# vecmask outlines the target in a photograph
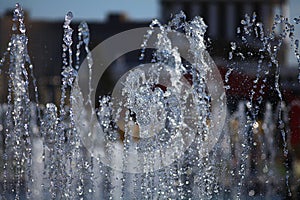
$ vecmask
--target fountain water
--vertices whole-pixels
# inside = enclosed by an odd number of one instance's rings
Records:
[[[111,95],[99,97],[99,108],[95,109],[95,75],[92,56],[100,51],[89,51],[89,27],[84,21],[78,26],[78,40],[75,63],[73,62],[72,37],[74,31],[71,26],[73,15],[70,11],[65,17],[63,44],[63,56],[61,99],[59,108],[51,102],[44,107],[38,104],[38,92],[31,62],[27,50],[27,40],[23,11],[17,3],[14,13],[13,35],[3,58],[0,62],[2,67],[5,61],[5,56],[9,55],[9,63],[8,104],[0,107],[2,133],[4,137],[2,199],[9,199],[163,199],[194,199],[233,198],[242,199],[246,197],[281,198],[285,192],[291,197],[287,128],[286,111],[279,85],[280,66],[276,57],[285,37],[290,36],[298,60],[298,41],[293,36],[294,26],[285,18],[279,16],[275,18],[274,27],[268,35],[261,24],[256,21],[256,15],[245,17],[237,33],[241,35],[241,42],[232,42],[228,60],[233,62],[224,77],[225,87],[215,64],[206,51],[204,35],[207,27],[199,16],[188,22],[183,12],[178,14],[166,25],[162,25],[158,20],[153,20],[142,44],[141,59],[143,59],[147,48],[156,49],[151,63],[137,66],[125,73],[116,84]],[[250,94],[249,102],[240,102],[234,114],[227,112],[225,90],[232,90],[228,82],[240,61],[257,59],[257,71]],[[262,73],[275,76],[274,87],[279,99],[270,104],[264,95],[269,76],[263,76]],[[254,41],[260,50],[245,54],[239,52],[240,44],[250,44]],[[79,76],[87,69],[87,91],[82,90],[82,82]],[[276,141],[276,132],[281,133],[282,147],[282,157],[275,153],[280,146]],[[277,24],[282,24],[285,28],[278,39],[275,33]],[[88,56],[79,68],[82,48]],[[32,99],[29,94],[29,84],[32,84],[36,94]],[[281,165],[286,170],[280,175],[277,165]],[[273,110],[278,106],[274,116]],[[278,164],[278,158],[283,161]],[[280,182],[275,177],[281,177]]]

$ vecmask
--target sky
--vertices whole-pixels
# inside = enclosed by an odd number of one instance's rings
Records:
[[[30,11],[30,18],[42,19],[47,20],[51,19],[52,20],[63,19],[65,14],[69,11],[72,11],[74,16],[74,20],[80,20],[95,21],[104,20],[109,12],[126,12],[129,18],[135,20],[140,20],[157,18],[159,15],[159,0],[21,0],[17,1],[5,0],[0,0],[0,15],[4,13],[7,10],[13,8],[16,2],[20,3],[23,9]]]
[[[23,8],[30,11],[30,17],[32,18],[50,20],[48,19],[56,20],[64,18],[65,13],[72,11],[74,15],[75,19],[82,20],[92,21],[99,20],[104,20],[109,12],[123,12],[127,13],[129,18],[135,20],[140,20],[158,18],[159,16],[159,0],[84,0],[86,1],[80,0],[21,0],[17,1],[7,0],[0,0],[0,15],[4,13],[7,10],[13,8],[16,2],[19,2]],[[300,0],[289,0],[289,4],[290,12],[291,17],[298,16],[300,15]]]

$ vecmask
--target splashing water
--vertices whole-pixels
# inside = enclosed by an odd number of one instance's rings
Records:
[[[235,56],[235,62],[240,57],[243,63],[244,59],[253,60],[257,62],[256,74],[250,94],[250,101],[246,104],[249,111],[247,115],[247,122],[245,126],[251,131],[248,137],[251,143],[247,145],[248,151],[256,147],[255,137],[260,131],[258,130],[259,126],[258,118],[261,111],[262,103],[265,102],[265,92],[272,76],[274,77],[273,87],[277,94],[278,98],[276,101],[278,104],[277,117],[278,128],[270,132],[268,128],[264,130],[265,134],[275,132],[279,130],[281,134],[283,143],[283,154],[285,158],[285,165],[286,171],[285,182],[287,189],[288,196],[292,196],[289,181],[290,173],[289,169],[287,132],[286,125],[287,122],[283,120],[282,116],[284,115],[283,106],[283,96],[280,87],[279,77],[280,75],[280,64],[278,60],[279,51],[283,44],[283,41],[288,38],[291,40],[291,45],[294,49],[295,55],[298,60],[298,41],[294,37],[294,24],[290,23],[287,18],[277,15],[275,16],[274,23],[270,31],[264,29],[263,23],[257,21],[257,17],[255,13],[251,16],[246,15],[244,20],[241,21],[242,27],[239,27],[237,33],[241,35],[241,46],[238,46],[236,42],[231,42],[231,51],[229,54],[229,60],[233,60]],[[258,51],[247,52],[247,55],[243,55],[239,50],[243,45],[254,46],[254,49],[258,48]],[[268,146],[269,149],[274,143],[261,138],[260,144]],[[245,177],[245,170],[243,169],[238,174],[242,174],[240,184],[239,182],[240,191],[242,187],[241,183]],[[271,117],[265,112],[265,120]],[[282,26],[279,34],[277,30],[279,26]],[[262,147],[262,156],[266,155]],[[224,79],[228,80],[228,73]],[[246,160],[242,165],[247,165]],[[267,104],[268,112],[270,105]],[[271,139],[276,136],[270,135]],[[240,198],[240,193],[238,193],[238,198]],[[273,159],[270,164],[274,163]],[[270,185],[269,181],[265,182]],[[298,23],[296,19],[294,23]],[[244,155],[248,156],[248,152]],[[266,195],[270,195],[267,191]],[[238,63],[233,64],[238,66]]]
[[[99,97],[99,108],[95,109],[92,84],[93,64],[92,53],[89,48],[90,34],[88,24],[82,21],[78,28],[78,39],[74,63],[72,48],[74,31],[71,26],[73,15],[70,11],[65,15],[63,42],[61,99],[59,107],[49,102],[45,107],[38,105],[37,87],[33,74],[33,68],[27,50],[27,40],[23,9],[17,4],[13,14],[13,33],[6,52],[0,62],[1,69],[9,56],[8,104],[0,107],[0,119],[5,119],[1,126],[4,133],[3,174],[3,187],[2,198],[7,199],[23,199],[23,193],[27,199],[171,199],[197,199],[232,198],[241,199],[258,195],[268,198],[278,197],[277,192],[272,189],[277,186],[276,149],[275,132],[279,131],[281,136],[285,169],[285,182],[288,196],[291,196],[287,133],[285,116],[287,111],[284,105],[279,81],[280,69],[278,54],[284,39],[290,37],[299,64],[299,40],[294,38],[294,25],[282,16],[276,16],[274,24],[270,32],[266,31],[262,23],[258,22],[255,12],[252,16],[246,15],[237,31],[242,41],[232,41],[228,60],[232,63],[224,78],[225,87],[215,82],[223,82],[216,77],[215,65],[206,50],[205,37],[207,26],[200,16],[188,22],[183,11],[176,15],[165,26],[157,20],[152,21],[141,45],[140,61],[144,59],[147,48],[151,48],[151,39],[155,39],[155,50],[151,63],[140,65],[126,72],[116,84],[111,95]],[[226,117],[226,100],[224,90],[229,91],[234,89],[230,84],[230,77],[238,70],[233,67],[248,59],[256,64],[256,71],[249,94],[249,100],[238,104],[236,111]],[[83,96],[78,77],[81,53],[85,53],[88,72],[88,92],[86,101]],[[273,87],[279,99],[271,104],[265,96],[270,76],[274,77]],[[36,95],[33,104],[29,94],[29,84],[33,85]],[[251,51],[241,52],[243,45],[251,45],[257,43]],[[280,24],[285,28],[278,35],[275,30]],[[181,34],[184,45],[180,46],[176,37]],[[255,181],[262,183],[263,192],[255,185]],[[276,104],[276,115],[272,104]],[[295,23],[299,24],[299,19],[295,18]],[[100,122],[96,126],[93,121]]]
[[[209,145],[213,146],[215,142],[211,137],[209,120],[211,120],[209,103],[212,99],[206,91],[206,78],[209,74],[210,68],[203,40],[206,26],[200,16],[189,22],[185,21],[185,15],[181,12],[167,25],[160,24],[157,20],[153,21],[143,44],[143,48],[147,48],[150,37],[157,31],[156,51],[151,64],[142,65],[132,69],[123,76],[116,85],[111,97],[105,96],[100,99],[100,106],[97,113],[104,136],[103,140],[104,148],[102,157],[107,157],[107,164],[114,167],[105,174],[109,182],[107,198],[117,198],[126,199],[132,197],[131,190],[135,191],[138,197],[153,198],[211,198],[217,192],[216,188],[217,182],[213,158],[209,154]],[[178,47],[174,46],[170,33],[175,33],[180,28],[184,28],[188,47],[191,51],[191,62],[188,67],[183,65]],[[75,96],[79,103],[81,94],[75,86]],[[188,155],[183,156],[187,148],[194,161],[190,160]],[[194,137],[195,142],[193,145],[198,148],[189,148]],[[142,50],[141,60],[146,51]],[[84,130],[83,125],[77,130]],[[185,162],[191,162],[188,167]],[[161,188],[157,188],[157,184],[161,185]],[[76,109],[80,113],[85,113]],[[214,100],[218,100],[218,96]]]
[[[30,60],[27,49],[28,39],[26,35],[26,28],[24,22],[24,12],[18,3],[13,12],[13,24],[12,29],[13,33],[9,42],[7,50],[1,60],[1,68],[5,61],[5,57],[9,54],[9,67],[8,72],[9,76],[8,85],[8,98],[7,96],[8,106],[6,112],[6,123],[4,141],[5,149],[3,155],[3,159],[4,163],[3,168],[3,198],[10,198],[7,194],[13,194],[15,199],[20,199],[24,188],[26,194],[26,198],[30,200],[33,180],[31,168],[32,162],[32,131],[30,122],[31,110],[31,102],[29,94],[29,76],[31,76],[33,80],[33,85],[36,92],[37,89],[33,72],[33,66]],[[36,93],[36,100],[38,104],[38,97]]]

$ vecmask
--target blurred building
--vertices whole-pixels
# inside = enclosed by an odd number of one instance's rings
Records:
[[[38,82],[40,102],[44,104],[48,102],[54,102],[59,105],[61,80],[62,59],[63,25],[63,18],[60,22],[52,21],[31,21],[26,12],[25,22],[27,30],[26,31],[29,40],[28,45],[29,54],[31,57],[31,61],[34,66],[34,72]],[[101,23],[100,22],[88,23],[90,31],[90,49],[92,49],[107,38],[123,31],[135,28],[148,26],[150,22],[134,22],[128,20],[125,14],[115,13],[111,13],[105,22]],[[0,52],[3,53],[6,49],[11,36],[12,17],[12,13],[10,10],[6,15],[0,18]],[[0,102],[6,102],[7,94],[7,78],[6,74],[3,74],[0,79]],[[71,25],[74,30],[73,39],[75,45],[78,41],[77,34],[77,29],[79,22],[75,19]],[[129,59],[138,61],[138,55],[130,55]],[[76,45],[73,46],[73,53],[76,52]],[[84,52],[81,56],[83,61],[84,56]],[[110,81],[108,76],[105,81]],[[75,54],[72,56],[75,58]]]
[[[161,20],[166,23],[171,15],[183,10],[189,19],[197,15],[201,16],[208,25],[208,36],[211,40],[209,51],[219,68],[223,77],[224,77],[228,69],[228,53],[230,50],[230,41],[236,41],[236,30],[245,14],[251,15],[253,12],[257,12],[258,21],[262,21],[267,29],[271,28],[275,14],[288,15],[287,5],[289,1],[285,0],[160,0],[161,8]],[[26,17],[27,34],[29,38],[29,52],[34,66],[40,93],[40,99],[41,103],[54,102],[59,103],[60,94],[62,58],[63,16],[61,21],[57,22],[39,21],[31,21],[29,12]],[[129,21],[124,14],[117,13],[110,14],[105,22],[95,22],[89,23],[91,36],[90,48],[92,49],[102,41],[113,35],[133,28],[149,26],[150,21],[140,22]],[[230,101],[230,106],[233,110],[239,101],[248,99],[251,88],[256,75],[256,63],[252,63],[248,60],[238,66],[238,70],[233,71],[228,83],[232,89],[228,91],[227,95]],[[286,53],[285,49],[287,45],[283,45],[283,49],[279,57],[283,68],[281,75],[282,90],[284,94],[284,98],[288,103],[297,100],[300,95],[300,90],[297,85],[296,68],[289,68],[285,66]],[[0,17],[0,53],[4,52],[9,42],[12,16],[12,12],[10,11],[5,16]],[[134,64],[138,63],[138,52],[133,52],[119,58],[114,64],[124,66],[128,63]],[[7,94],[7,80],[5,74],[0,77],[0,102],[5,102]],[[113,83],[115,74],[107,73],[102,82],[106,83],[105,85],[112,85],[107,83]],[[264,99],[271,99],[275,96],[274,89],[266,92]],[[271,89],[274,82],[271,78],[268,83]],[[75,22],[71,24],[75,30],[79,23]],[[74,43],[77,43],[77,37],[74,33]],[[257,88],[263,83],[259,82]],[[107,93],[108,89],[101,93]]]
[[[257,21],[262,22],[264,25],[265,30],[270,30],[273,24],[275,14],[284,16],[288,16],[288,0],[174,0],[161,0],[161,16],[163,21],[165,22],[169,20],[171,15],[177,14],[180,10],[184,11],[188,19],[190,19],[196,16],[202,16],[208,27],[207,33],[208,37],[212,39],[213,43],[211,54],[215,57],[219,57],[223,58],[227,56],[225,53],[228,47],[229,41],[235,41],[237,34],[237,27],[241,24],[241,20],[244,19],[246,14],[250,16],[255,12],[257,15]],[[281,63],[285,63],[287,58],[285,51],[281,51],[280,59]],[[287,48],[286,44],[283,48]]]
[[[204,18],[205,22],[209,25],[208,30],[208,34],[212,39],[233,40],[236,36],[236,28],[240,23],[245,14],[251,15],[254,12],[256,12],[260,21],[262,21],[267,28],[271,28],[275,14],[279,14],[287,17],[288,11],[288,0],[161,0],[161,5],[162,17],[164,21],[168,20],[171,14],[175,14],[182,10],[187,14],[188,18],[191,18],[195,16],[200,16]]]
[[[162,21],[167,22],[171,16],[182,10],[186,14],[188,19],[198,16],[202,17],[208,26],[207,35],[212,41],[209,51],[214,60],[222,73],[223,77],[228,69],[228,53],[230,50],[230,41],[237,41],[237,27],[241,25],[241,20],[245,18],[245,14],[250,16],[255,12],[257,15],[257,21],[262,22],[266,31],[271,30],[274,22],[274,15],[288,16],[289,12],[288,7],[288,0],[160,0],[161,6],[161,15]],[[287,67],[288,49],[290,46],[284,42],[278,57],[282,69],[280,76],[281,89],[284,95],[284,99],[290,107],[291,113],[290,125],[292,136],[292,145],[296,146],[296,143],[300,144],[300,128],[299,124],[300,114],[297,114],[296,110],[299,109],[300,89],[297,77],[298,71],[297,67]],[[233,71],[229,79],[229,84],[232,88],[226,92],[229,100],[229,108],[234,109],[239,101],[249,99],[249,92],[253,86],[253,82],[256,76],[257,58],[254,61],[248,60],[239,63],[237,71]],[[274,92],[274,70],[270,75],[268,79],[266,91],[264,97],[265,100],[273,102],[275,105],[278,100],[276,92]],[[245,52],[249,49],[256,48],[251,45],[243,48]],[[260,88],[262,82],[260,79],[257,88]],[[278,32],[284,27],[280,25]]]

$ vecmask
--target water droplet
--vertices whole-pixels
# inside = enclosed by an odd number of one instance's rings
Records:
[[[70,24],[73,18],[73,14],[70,10],[65,16],[65,24],[66,26]]]
[[[251,195],[251,197],[255,195],[255,191],[254,190],[250,190],[248,194],[250,197]]]

